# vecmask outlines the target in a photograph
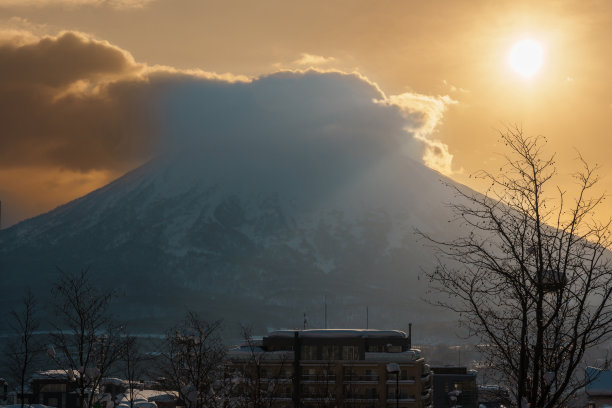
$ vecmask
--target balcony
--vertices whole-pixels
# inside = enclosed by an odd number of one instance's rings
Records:
[[[371,374],[373,375],[345,375],[342,380],[346,383],[352,383],[361,382],[368,383],[377,382],[380,380],[380,376],[376,374]]]
[[[386,384],[393,385],[397,383],[402,384],[413,384],[416,382],[414,378],[415,377],[404,377],[400,376],[397,380],[394,375],[390,374],[387,378]]]
[[[318,374],[302,374],[301,378],[302,382],[307,383],[335,383],[336,381],[336,376],[333,374],[328,375]]]
[[[421,359],[420,351],[415,349],[399,352],[365,352],[364,360],[369,361],[373,361],[396,362],[414,362]]]
[[[414,398],[404,398],[400,397],[399,400],[399,403],[412,403],[416,402],[416,399]],[[398,400],[395,399],[395,397],[391,398],[387,398],[387,403],[394,403],[398,402]]]
[[[260,382],[266,382],[284,384],[288,384],[292,383],[293,380],[290,378],[284,378],[286,377],[280,378],[271,378],[265,377],[263,378],[259,378]]]
[[[400,403],[403,402],[416,402],[416,399],[414,395],[410,395],[404,392],[400,392],[399,395],[396,396],[395,392],[389,392],[387,395],[387,402],[391,401],[396,402],[398,399]]]
[[[365,392],[367,393],[349,393],[344,396],[345,401],[352,402],[359,402],[363,401],[364,402],[377,401],[380,399],[380,395],[377,393],[369,393]]]

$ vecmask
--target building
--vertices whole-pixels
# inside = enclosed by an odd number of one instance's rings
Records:
[[[478,395],[479,407],[492,408],[497,408],[508,407],[512,405],[511,397],[508,389],[502,386],[498,385],[478,385]]]
[[[32,392],[32,403],[61,408],[74,408],[78,407],[78,398],[76,392],[77,384],[73,377],[68,375],[67,371],[61,370],[49,370],[45,371],[38,371],[30,378],[30,385]]]
[[[76,408],[80,407],[76,377],[78,373],[62,370],[36,371],[30,379],[23,396],[15,392],[9,394],[7,403],[11,405],[19,405],[22,398],[26,404],[40,404],[46,406],[58,408]],[[134,408],[177,408],[177,397],[175,392],[152,388],[159,388],[156,382],[139,382],[132,395],[130,394],[129,381],[117,378],[101,378],[99,386],[95,391],[95,403],[102,408],[112,406],[110,407],[130,408],[129,397],[134,396]]]
[[[460,406],[464,408],[478,408],[478,390],[476,382],[477,372],[473,370],[469,370],[465,367],[447,366],[441,366],[439,367],[430,367],[433,374],[433,405],[437,408],[448,408],[456,406]]]
[[[587,383],[585,387],[585,396],[587,400],[586,406],[589,408],[594,408],[607,407],[612,405],[612,370],[601,369],[593,367],[586,367],[585,378]]]
[[[228,352],[227,375],[236,386],[233,398],[247,398],[252,401],[265,399],[275,407],[315,406],[319,407],[412,408],[432,406],[431,379],[428,368],[418,350],[412,349],[410,336],[401,331],[389,330],[326,329],[322,330],[295,330],[275,331],[260,340],[249,340]]]
[[[4,378],[0,378],[0,405],[6,405],[8,400],[8,383]]]

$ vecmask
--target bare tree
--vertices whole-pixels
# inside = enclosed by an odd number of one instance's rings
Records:
[[[230,365],[232,369],[231,375],[236,383],[233,388],[233,406],[243,408],[257,408],[272,407],[278,404],[277,398],[292,398],[292,382],[291,363],[287,361],[286,355],[282,352],[274,353],[264,352],[259,349],[258,343],[253,337],[251,327],[242,327],[242,331],[244,354],[234,358]]]
[[[24,395],[26,381],[32,373],[33,365],[41,350],[41,345],[36,342],[34,336],[40,322],[36,317],[36,314],[38,309],[36,300],[30,289],[28,289],[23,299],[21,311],[12,310],[10,313],[11,319],[10,327],[16,337],[14,340],[9,340],[6,347],[5,354],[6,365],[12,376],[19,385],[18,389],[21,396],[21,408],[25,406]]]
[[[163,354],[163,360],[161,370],[171,388],[178,392],[179,398],[184,401],[186,408],[199,408],[218,405],[216,387],[216,380],[223,377],[223,361],[225,354],[225,349],[219,336],[220,320],[210,323],[203,320],[194,312],[188,312],[183,322],[179,325],[169,330],[166,335],[166,350]]]
[[[124,339],[124,343],[123,352],[121,358],[123,376],[128,382],[128,396],[130,408],[133,408],[136,397],[136,387],[140,384],[140,380],[147,374],[147,367],[153,358],[141,352],[140,345],[136,337],[127,335]]]
[[[599,222],[593,213],[605,197],[592,192],[598,181],[597,170],[579,156],[582,169],[574,175],[576,184],[572,200],[565,188],[550,186],[556,174],[555,157],[544,152],[545,138],[525,136],[519,127],[499,133],[509,152],[499,174],[478,173],[491,187],[482,195],[456,186],[457,201],[450,206],[466,234],[454,240],[442,241],[426,236],[439,250],[439,266],[428,274],[434,289],[445,295],[438,297],[440,305],[456,312],[470,335],[480,339],[486,360],[507,380],[518,406],[551,407],[561,406],[585,384],[582,366],[585,351],[609,339],[612,331],[612,270],[607,249],[610,244],[610,222]]]
[[[319,408],[330,408],[338,406],[336,386],[336,363],[333,358],[333,356],[329,356],[326,360],[325,366],[314,368],[308,375],[310,379],[314,379],[316,382],[314,387],[314,394],[311,399],[313,400],[314,405]],[[349,383],[349,385],[346,390],[347,394],[352,394],[354,391]],[[302,379],[308,378],[303,373]]]
[[[55,308],[58,320],[54,323],[55,329],[51,336],[55,348],[50,354],[61,369],[65,371],[68,378],[76,382],[81,406],[91,408],[97,402],[96,395],[101,380],[112,368],[121,356],[124,345],[118,325],[110,318],[108,307],[112,298],[112,293],[99,290],[91,281],[89,273],[86,269],[72,275],[60,270],[59,280],[53,291],[56,303]]]

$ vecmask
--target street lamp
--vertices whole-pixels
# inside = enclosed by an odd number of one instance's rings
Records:
[[[399,408],[399,380],[400,368],[398,364],[393,362],[386,365],[386,369],[387,373],[395,373],[396,377],[396,385],[395,394],[396,404],[396,408]]]

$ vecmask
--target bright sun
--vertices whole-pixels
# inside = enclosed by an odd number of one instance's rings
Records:
[[[531,40],[524,40],[515,44],[510,52],[509,59],[510,64],[515,71],[524,77],[531,78],[538,71],[542,64],[543,57],[542,48],[539,43]]]

